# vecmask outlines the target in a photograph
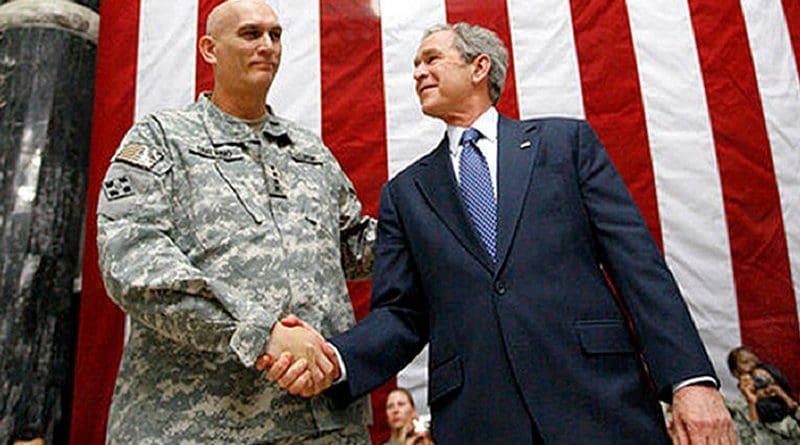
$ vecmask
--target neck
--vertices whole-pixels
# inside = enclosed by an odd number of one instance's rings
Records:
[[[223,87],[215,87],[211,96],[210,101],[223,111],[235,117],[246,120],[254,120],[263,117],[266,113],[266,98],[269,87],[261,88],[255,87],[243,89],[238,91],[232,91]]]
[[[442,119],[449,125],[467,128],[471,126],[476,120],[492,106],[490,101],[487,100],[469,104],[462,110],[453,111],[446,113]]]
[[[391,435],[392,443],[402,443],[403,439],[402,435],[404,431],[403,432],[403,428],[400,428],[396,429],[392,429]]]

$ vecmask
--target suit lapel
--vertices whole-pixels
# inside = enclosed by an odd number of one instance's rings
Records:
[[[432,209],[459,241],[489,272],[493,272],[493,266],[490,258],[483,248],[474,230],[467,214],[461,197],[457,189],[454,171],[450,157],[448,140],[446,136],[430,157],[424,161],[424,167],[415,179],[416,184]]]
[[[517,227],[521,210],[524,204],[533,172],[534,161],[538,152],[539,137],[534,123],[515,121],[500,115],[498,123],[498,211],[497,234],[497,271],[501,270],[505,261]]]

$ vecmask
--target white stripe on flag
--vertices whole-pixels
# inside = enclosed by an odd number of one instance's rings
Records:
[[[800,173],[800,126],[798,122],[800,115],[800,82],[798,78],[797,66],[783,9],[780,2],[771,0],[744,0],[741,2],[748,31],[748,36],[756,70],[756,74],[769,138],[780,199],[789,255],[794,292],[800,314],[800,223]]]
[[[381,1],[384,82],[386,109],[388,173],[390,178],[422,155],[426,154],[437,144],[444,134],[444,127],[441,122],[424,116],[421,112],[414,85],[413,72],[413,60],[424,30],[432,25],[446,23],[445,5],[443,0],[422,0],[411,3],[392,0]]]
[[[629,13],[635,52],[637,59],[653,162],[666,259],[682,289],[693,317],[720,377],[728,381],[727,389],[735,388],[724,363],[729,348],[741,342],[736,295],[721,185],[702,75],[687,2],[680,0],[628,2]]]
[[[571,16],[570,2],[561,0],[544,0],[534,3],[522,0],[509,0],[508,5],[511,36],[513,46],[517,95],[521,119],[555,115],[579,118],[584,118],[584,113],[580,77]]]
[[[194,1],[141,0],[140,5],[138,54],[137,61],[136,97],[134,107],[134,119],[138,120],[147,114],[161,109],[178,107],[192,103],[194,99],[196,60],[196,35],[198,12],[198,4]]]
[[[273,0],[272,2],[280,13],[279,19],[283,28],[282,43],[282,59],[278,74],[269,92],[268,103],[273,107],[276,114],[290,119],[321,136],[321,82],[319,1]]]
[[[424,30],[433,25],[447,22],[444,0],[421,0],[410,5],[406,2],[387,0],[381,2],[384,83],[386,112],[388,172],[390,178],[423,154],[430,152],[443,136],[444,126],[438,121],[423,115],[415,92],[413,74],[413,61]],[[397,375],[397,385],[409,390],[414,398],[419,414],[428,413],[427,400],[427,346],[419,356]]]

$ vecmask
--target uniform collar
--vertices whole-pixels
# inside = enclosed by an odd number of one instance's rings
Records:
[[[213,145],[216,146],[234,144],[242,144],[250,142],[259,143],[259,138],[246,122],[223,111],[210,101],[210,92],[204,92],[198,97],[197,105],[202,111],[202,117],[204,125]],[[291,142],[288,129],[281,119],[277,118],[268,105],[267,109],[268,115],[262,131],[266,139]]]

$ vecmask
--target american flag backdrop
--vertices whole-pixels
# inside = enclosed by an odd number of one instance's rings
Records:
[[[268,99],[276,113],[296,120],[321,135],[354,183],[367,213],[376,214],[380,186],[390,177],[435,146],[443,135],[444,124],[421,115],[413,87],[412,60],[424,28],[437,23],[466,21],[493,28],[511,49],[511,67],[498,110],[515,118],[555,115],[589,119],[628,185],[681,288],[728,396],[738,393],[724,362],[729,349],[744,343],[786,372],[795,388],[800,384],[800,113],[800,0],[273,0],[284,28],[282,64]],[[123,342],[124,316],[105,296],[97,265],[94,212],[103,173],[121,138],[134,121],[157,109],[186,105],[212,86],[211,71],[197,55],[196,42],[209,12],[220,0],[104,0],[102,4],[81,307],[71,438],[73,444],[102,444],[106,415]],[[369,283],[350,285],[356,315],[362,317],[369,308]],[[382,390],[373,395],[376,423],[373,438],[385,438]],[[423,361],[398,378],[402,386],[424,385]]]

